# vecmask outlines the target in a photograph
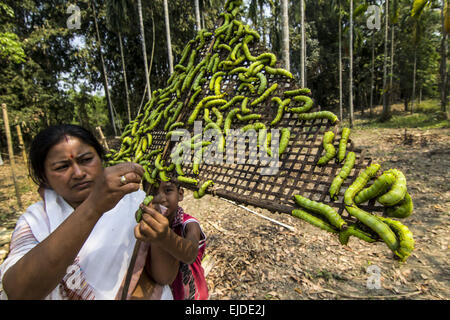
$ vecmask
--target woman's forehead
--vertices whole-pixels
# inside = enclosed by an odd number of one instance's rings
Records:
[[[70,158],[75,158],[87,152],[95,151],[95,149],[81,140],[79,138],[67,135],[64,135],[62,139],[58,143],[51,147],[47,155],[47,160],[51,160],[52,162],[56,161],[63,160]]]

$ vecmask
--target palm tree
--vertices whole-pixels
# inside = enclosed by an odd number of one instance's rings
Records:
[[[353,128],[353,94],[353,0],[350,0],[350,13],[349,18],[350,16],[349,37],[349,61],[350,59],[349,68],[349,114],[350,128]]]
[[[140,27],[141,39],[143,54],[145,75],[147,87],[148,100],[151,100],[151,89],[147,61],[147,57],[145,40],[145,36],[143,20],[142,9],[142,5],[141,0],[137,0],[138,7],[138,11]]]
[[[445,113],[447,118],[449,118],[447,107],[447,88],[448,80],[446,66],[448,43],[447,44],[448,34],[450,31],[450,24],[448,23],[450,20],[450,0],[441,0],[441,17],[442,31],[441,50],[440,79],[441,111]],[[411,16],[418,21],[425,7],[431,5],[433,1],[431,0],[414,0],[411,12]]]
[[[304,0],[300,0],[301,23],[301,87],[305,87],[306,85],[305,73],[306,57],[306,48],[305,27],[305,5]]]
[[[285,69],[289,71],[290,69],[289,45],[289,28],[288,7],[288,0],[281,0],[282,22],[282,53]]]
[[[169,66],[170,74],[173,74],[173,58],[171,44],[170,27],[169,16],[168,5],[168,1],[166,0],[164,0],[164,13],[165,17],[166,33],[167,44],[168,54]]]
[[[390,106],[388,100],[387,76],[387,72],[388,50],[388,45],[389,15],[389,1],[387,0],[385,2],[385,47],[384,54],[383,77],[383,108],[381,118],[382,121],[385,121],[391,118]]]
[[[107,25],[110,30],[118,34],[120,51],[121,56],[122,68],[123,73],[127,107],[128,121],[131,122],[131,112],[128,87],[126,70],[123,47],[122,38],[122,33],[123,31],[127,32],[129,28],[130,24],[129,14],[131,10],[131,3],[126,0],[108,0],[106,3],[106,9]]]
[[[265,45],[266,43],[266,31],[264,17],[264,7],[268,2],[269,4],[268,0],[250,0],[248,12],[248,16],[252,22],[256,29],[258,27],[256,26],[261,26],[262,38]]]
[[[197,27],[197,31],[201,30],[202,28],[200,16],[199,0],[194,0],[195,14]]]
[[[101,41],[96,14],[95,5],[92,0],[88,2],[92,9],[97,39],[97,47],[99,51],[100,55],[104,84],[104,89],[108,107],[110,119],[111,124],[113,128],[114,135],[117,136],[118,134],[115,123],[114,115],[113,111],[113,107],[110,95],[109,88],[108,78],[105,64],[103,54],[101,50]]]

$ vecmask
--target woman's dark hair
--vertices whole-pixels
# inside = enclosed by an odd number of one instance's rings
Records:
[[[45,174],[45,165],[44,167],[45,160],[50,149],[61,141],[66,136],[70,136],[75,137],[94,148],[101,159],[104,160],[105,152],[102,146],[91,132],[77,125],[65,124],[60,125],[55,125],[45,129],[38,133],[32,142],[29,153],[29,170],[30,176],[35,183],[40,186],[45,186],[47,181]]]

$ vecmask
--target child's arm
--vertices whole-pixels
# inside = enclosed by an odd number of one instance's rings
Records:
[[[150,272],[154,280],[161,284],[171,284],[174,280],[178,272],[179,265],[179,261],[189,264],[194,262],[198,253],[198,245],[200,238],[200,226],[196,223],[189,223],[186,227],[186,237],[184,238],[179,236],[169,227],[169,223],[166,217],[159,213],[150,206],[141,206],[143,213],[141,222],[135,227],[135,235],[137,239],[151,243],[151,249]]]

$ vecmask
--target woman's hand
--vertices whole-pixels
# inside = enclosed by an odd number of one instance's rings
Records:
[[[167,218],[162,214],[158,212],[153,204],[148,205],[150,206],[145,206],[141,203],[140,207],[143,212],[142,219],[135,227],[135,237],[141,241],[148,242],[159,245],[166,243],[169,239],[171,230],[169,226],[169,222]]]
[[[135,163],[128,162],[105,168],[99,178],[95,182],[92,191],[87,199],[94,209],[97,213],[102,214],[114,208],[119,201],[127,194],[139,190],[144,170],[142,166]],[[125,182],[121,181],[121,176],[125,177]]]

